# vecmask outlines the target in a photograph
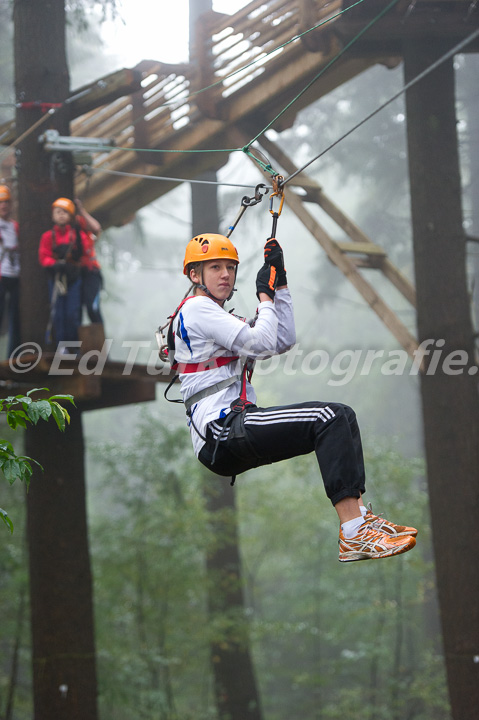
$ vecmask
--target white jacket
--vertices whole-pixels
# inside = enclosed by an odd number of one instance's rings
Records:
[[[240,373],[245,358],[263,358],[283,353],[292,347],[296,341],[293,309],[291,296],[287,287],[276,292],[274,303],[262,302],[258,305],[257,316],[253,327],[228,312],[207,296],[195,296],[182,306],[174,322],[175,344],[175,361],[181,364],[204,362],[212,357],[227,355],[238,355],[240,360],[209,370],[190,373],[180,373],[181,391],[184,402],[201,390]],[[207,423],[229,414],[231,403],[239,397],[242,383],[238,380],[231,385],[201,400],[190,409],[194,424],[201,434],[205,436]],[[194,450],[197,456],[205,443],[189,421],[190,429]],[[247,400],[256,404],[256,396],[253,386],[247,382]]]

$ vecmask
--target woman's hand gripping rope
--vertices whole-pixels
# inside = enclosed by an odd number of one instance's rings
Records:
[[[282,287],[287,285],[287,279],[282,248],[276,239],[277,238],[269,238],[266,242],[264,249],[264,257],[265,263],[275,268],[277,275],[277,287]]]

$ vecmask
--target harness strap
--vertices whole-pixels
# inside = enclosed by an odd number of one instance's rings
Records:
[[[172,369],[177,372],[183,374],[193,373],[213,369],[218,368],[235,361],[239,359],[239,356],[220,356],[216,357],[213,357],[198,363],[175,363],[172,365]]]
[[[184,401],[185,407],[188,415],[193,405],[201,400],[226,388],[242,378],[242,374],[236,374],[204,389],[199,391]]]

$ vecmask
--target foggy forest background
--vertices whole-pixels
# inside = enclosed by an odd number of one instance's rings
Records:
[[[418,376],[408,374],[384,375],[379,362],[366,374],[348,372],[347,352],[340,367],[304,374],[300,357],[291,370],[258,368],[255,384],[261,405],[286,403],[313,398],[342,401],[354,406],[362,429],[368,477],[367,500],[388,517],[420,528],[416,550],[385,564],[358,563],[344,567],[337,562],[337,520],[323,490],[315,459],[306,457],[245,473],[237,479],[236,492],[247,605],[256,673],[267,720],[401,719],[446,720],[449,714],[435,591],[423,457]],[[192,452],[182,407],[166,403],[160,383],[155,403],[85,413],[89,526],[93,571],[101,719],[145,718],[215,720],[207,643],[229,630],[206,623],[204,554],[211,537],[202,493],[203,473]],[[145,342],[136,360],[147,363],[156,356],[155,330],[175,308],[187,288],[181,272],[184,247],[191,236],[190,188],[185,184],[143,209],[127,226],[105,230],[97,245],[105,281],[102,300],[106,337],[114,340],[110,357],[126,361],[132,342]],[[342,209],[380,246],[411,281],[413,277],[404,106],[401,97],[307,170]],[[304,355],[323,348],[332,359],[343,351],[398,350],[396,341],[285,206],[276,234],[283,247],[296,314],[298,345]],[[14,535],[2,532],[0,562],[0,718],[9,685],[15,640],[19,643],[19,675],[13,719],[31,718],[31,676],[23,487],[0,489],[15,523]],[[377,66],[299,113],[293,127],[276,139],[300,165],[403,86],[402,66],[392,70]],[[241,257],[234,311],[251,317],[255,307],[254,277],[262,262],[262,247],[271,230],[266,202],[248,211],[233,235]],[[479,112],[477,84],[478,58],[474,55],[456,57],[459,128],[466,220],[472,227],[472,200],[479,180],[468,173],[468,158],[479,151],[468,134],[468,117]],[[69,26],[70,87],[75,88],[119,68],[118,59],[104,56],[98,31]],[[13,102],[12,28],[8,10],[0,8],[0,86],[2,98]],[[234,157],[219,172],[219,181],[257,183],[262,179],[244,157]],[[218,190],[223,233],[237,214],[244,189],[224,187]],[[369,269],[376,286],[414,335],[415,312]],[[471,246],[469,260],[472,295],[479,251]],[[2,433],[21,450],[21,440],[2,425]],[[0,107],[0,121],[9,120],[13,111]],[[320,217],[334,235],[338,232]],[[5,336],[0,345],[5,358]]]

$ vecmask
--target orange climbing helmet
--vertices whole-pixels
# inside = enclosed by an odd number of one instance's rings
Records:
[[[11,200],[11,196],[10,189],[5,185],[0,185],[0,201],[6,201]]]
[[[187,267],[190,263],[203,262],[207,260],[214,260],[227,258],[239,263],[239,259],[237,251],[230,239],[223,235],[211,233],[203,233],[193,238],[188,244],[186,248],[183,266],[183,273],[187,276]]]
[[[52,203],[52,208],[58,207],[66,211],[73,217],[75,216],[75,205],[72,200],[64,197],[60,197]]]

